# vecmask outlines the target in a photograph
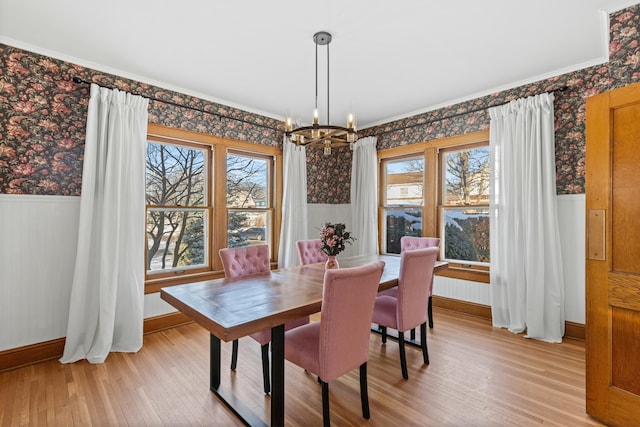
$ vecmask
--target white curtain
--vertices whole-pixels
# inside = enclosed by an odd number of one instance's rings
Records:
[[[353,243],[353,255],[378,254],[378,220],[377,215],[378,204],[377,197],[378,191],[377,156],[376,145],[377,137],[365,137],[357,141],[353,146],[353,154],[351,184],[352,223],[351,230],[356,239]]]
[[[490,214],[492,315],[494,326],[507,328],[516,334],[526,330],[526,337],[552,342],[561,342],[564,334],[564,287],[556,202],[556,185],[553,94],[542,94],[537,96],[513,101],[508,104],[490,109],[491,190]]]
[[[296,241],[307,239],[308,216],[307,203],[306,150],[304,146],[298,146],[284,137],[283,144],[283,186],[282,219],[279,251],[278,264],[279,268],[294,266],[299,264]]]
[[[116,90],[111,90],[92,84],[88,110],[84,158],[77,255],[70,301],[70,307],[65,347],[61,362],[67,364],[84,358],[93,363],[102,363],[110,351],[135,352],[141,348],[143,331],[145,204],[145,169],[146,157],[147,99]]]

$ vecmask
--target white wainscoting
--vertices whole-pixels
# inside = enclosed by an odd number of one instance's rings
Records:
[[[69,299],[76,253],[80,197],[13,195],[1,194],[0,199],[0,323],[0,350],[19,347],[65,336],[68,316]]]
[[[586,198],[585,194],[578,194],[574,195],[564,195],[558,196],[558,207],[561,247],[563,262],[565,286],[565,317],[567,321],[585,324],[585,307],[586,269],[585,258],[586,254],[585,231],[585,220]]]
[[[66,333],[69,300],[75,259],[80,198],[73,197],[15,195],[0,194],[0,351],[64,337]],[[558,204],[564,266],[565,282],[566,320],[578,323],[585,323],[585,264],[584,219],[585,195],[558,196]],[[490,305],[489,285],[440,277],[434,282],[434,293],[440,296],[483,304]],[[351,229],[351,205],[309,204],[308,238],[317,238],[321,226],[327,221],[344,223]],[[162,301],[157,293],[145,295],[144,318],[156,316],[175,311],[171,306]],[[347,245],[344,256],[352,255],[351,247]]]
[[[15,195],[0,194],[0,351],[64,337],[66,333],[70,296],[76,252],[80,201],[78,197]],[[145,295],[144,306],[145,318],[176,311],[171,306],[160,299],[159,293]]]

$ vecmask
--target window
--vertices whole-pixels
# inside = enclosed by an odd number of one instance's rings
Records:
[[[194,271],[209,267],[210,208],[209,186],[210,178],[210,147],[199,147],[149,140],[147,143],[146,192],[147,218],[146,223],[147,245],[146,266],[147,274],[170,273],[189,270]]]
[[[222,248],[269,243],[273,262],[278,249],[273,236],[278,236],[280,219],[279,204],[275,203],[281,191],[276,185],[282,157],[281,149],[150,124],[147,141],[146,188],[146,292],[155,292],[164,286],[223,276],[218,250]]]
[[[441,152],[442,175],[439,180],[442,184],[441,192],[441,228],[440,233],[443,256],[445,260],[455,261],[471,265],[475,264],[488,265],[490,259],[489,254],[489,147],[485,144],[459,149],[448,149]]]
[[[424,204],[423,190],[424,182],[424,157],[407,157],[409,158],[391,159],[382,163],[383,175],[384,190],[383,195],[383,210],[384,226],[382,235],[384,244],[383,249],[384,253],[400,254],[400,239],[404,236],[422,236],[422,208]]]
[[[441,250],[440,259],[448,260],[450,267],[443,275],[488,283],[489,249],[489,163],[488,130],[465,135],[379,151],[381,184],[379,222],[380,248],[383,253],[400,253],[400,239],[404,236],[438,236],[441,240]]]
[[[229,152],[226,157],[227,195],[228,220],[227,225],[228,247],[239,247],[257,244],[271,243],[272,239],[270,220],[272,209],[270,189],[272,162],[271,158],[244,153]]]

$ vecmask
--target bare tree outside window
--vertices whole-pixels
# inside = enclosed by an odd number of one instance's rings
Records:
[[[204,264],[206,257],[206,230],[207,226],[206,193],[207,177],[206,164],[207,154],[204,149],[180,146],[149,141],[147,145],[146,188],[147,220],[147,271],[164,270],[180,267],[187,267]]]
[[[445,153],[445,192],[446,196],[445,205],[468,205],[488,202],[489,178],[489,152],[487,147],[474,149]]]

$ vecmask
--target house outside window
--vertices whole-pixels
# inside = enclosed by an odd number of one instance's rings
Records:
[[[391,159],[382,163],[383,179],[383,205],[384,226],[383,231],[383,253],[400,254],[400,239],[404,236],[420,236],[422,232],[422,207],[424,203],[423,193],[424,179],[424,158],[420,157],[407,157],[409,158]]]

